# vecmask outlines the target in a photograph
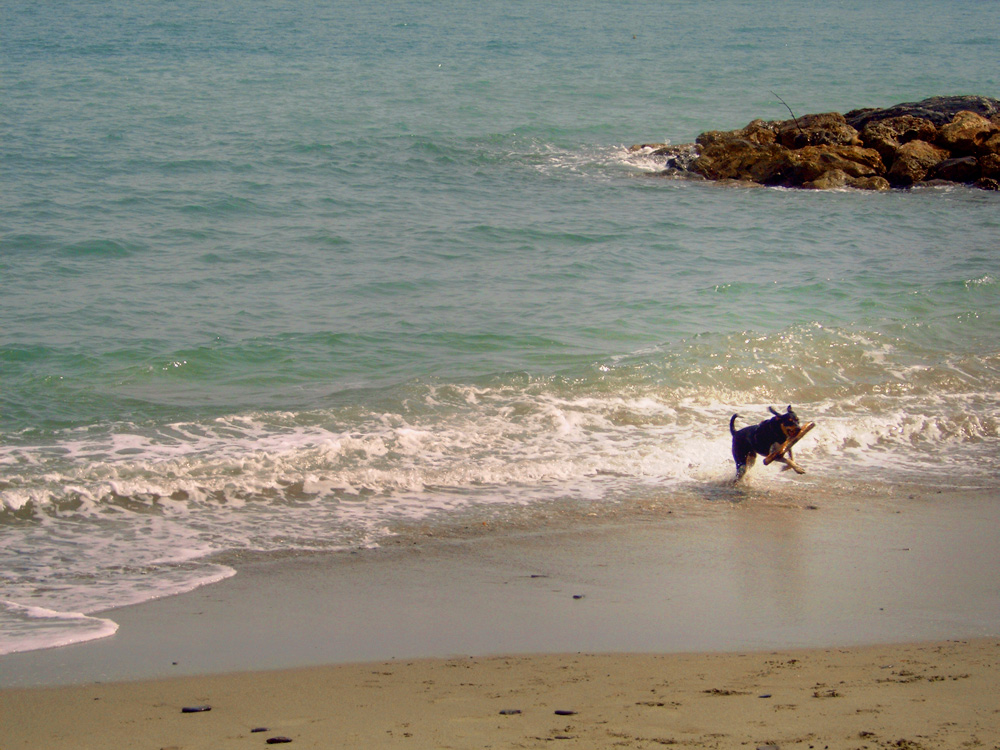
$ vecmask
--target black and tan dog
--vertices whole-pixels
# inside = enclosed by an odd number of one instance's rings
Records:
[[[784,414],[778,412],[772,407],[768,407],[773,417],[762,422],[736,430],[734,424],[739,415],[734,413],[730,421],[730,431],[732,435],[732,451],[736,466],[736,482],[740,481],[750,467],[755,463],[756,455],[767,456],[776,450],[788,439],[796,437],[800,431],[799,420],[790,404]],[[772,459],[787,465],[782,470],[793,469],[801,475],[806,472],[794,462],[790,446],[785,454]]]

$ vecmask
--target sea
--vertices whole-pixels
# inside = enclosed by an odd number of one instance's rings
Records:
[[[912,490],[963,488],[995,494],[1000,483],[1000,194],[957,185],[878,193],[755,188],[664,177],[656,156],[631,144],[691,142],[705,130],[740,128],[753,119],[887,106],[937,95],[1000,95],[1000,4],[990,0],[711,0],[580,0],[574,3],[452,0],[185,0],[1,1],[0,42],[0,653],[55,647],[107,636],[118,628],[109,609],[182,592],[232,576],[242,561],[370,548],[472,529],[492,535],[633,509],[694,514],[758,502],[904,503]],[[795,449],[805,476],[758,464],[736,489],[728,423],[753,424],[789,406],[817,427]]]

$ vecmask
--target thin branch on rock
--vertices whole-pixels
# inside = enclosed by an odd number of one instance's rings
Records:
[[[797,117],[794,113],[790,107],[774,90],[770,91],[786,108],[789,112],[793,119],[797,128],[800,132],[805,133],[800,125]]]

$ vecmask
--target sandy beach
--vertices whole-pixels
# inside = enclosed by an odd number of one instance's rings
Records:
[[[569,747],[728,747],[902,748],[997,747],[1000,742],[1000,640],[1000,555],[994,542],[999,512],[988,493],[933,491],[869,503],[860,498],[837,502],[770,495],[743,503],[649,506],[624,516],[554,525],[544,531],[482,530],[341,555],[307,556],[239,564],[237,576],[193,592],[105,613],[121,625],[115,636],[77,646],[0,656],[0,748],[190,748],[255,747],[282,736],[298,747],[542,747],[558,741]],[[182,714],[182,708],[208,705],[211,711]]]
[[[918,645],[735,654],[667,655],[558,655],[385,662],[267,672],[3,692],[2,696],[3,748],[188,748],[264,747],[268,740],[287,738],[295,748],[544,748],[647,748],[670,747],[723,748],[996,748],[1000,742],[998,640]],[[183,708],[208,705],[212,711],[183,714]]]

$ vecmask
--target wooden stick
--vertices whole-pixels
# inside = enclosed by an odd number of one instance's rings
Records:
[[[781,457],[796,443],[815,426],[815,422],[809,422],[800,428],[796,435],[789,438],[776,449],[763,459],[763,464],[766,465]]]

